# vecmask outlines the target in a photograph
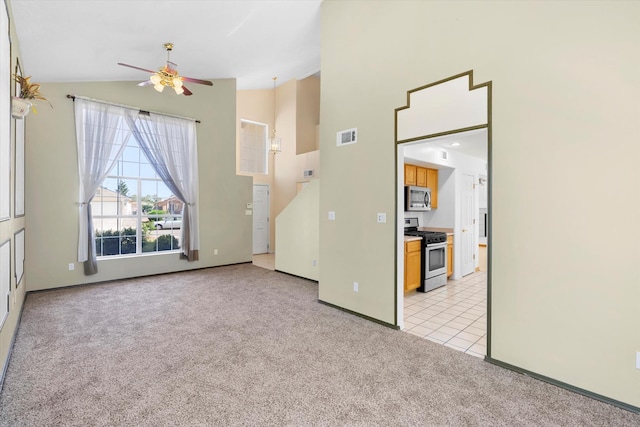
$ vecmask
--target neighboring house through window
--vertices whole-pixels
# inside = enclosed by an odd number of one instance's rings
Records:
[[[98,270],[97,257],[180,250],[182,260],[195,261],[199,258],[197,135],[196,120],[156,113],[144,112],[133,108],[75,96],[76,139],[78,151],[79,201],[78,261],[84,263],[85,275],[96,274]],[[160,209],[160,201],[166,201],[167,210]]]
[[[180,218],[183,204],[171,192],[156,173],[133,136],[131,136],[122,154],[98,190],[91,203],[92,215],[96,236],[96,256],[105,256],[148,253],[162,251],[180,249],[180,221],[171,221],[168,226],[164,224],[165,219]]]

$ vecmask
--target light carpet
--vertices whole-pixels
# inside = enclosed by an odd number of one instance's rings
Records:
[[[127,280],[28,294],[0,400],[0,426],[471,426],[640,426],[640,416],[488,363],[480,359],[361,318],[317,302],[317,283],[247,264]]]

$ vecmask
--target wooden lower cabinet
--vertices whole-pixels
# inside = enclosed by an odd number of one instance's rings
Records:
[[[447,249],[447,277],[448,277],[452,276],[453,272],[453,235],[448,235],[447,238],[447,244],[448,242]]]
[[[405,292],[411,291],[420,287],[421,277],[422,240],[413,241],[405,242],[405,254],[404,277],[404,288]]]

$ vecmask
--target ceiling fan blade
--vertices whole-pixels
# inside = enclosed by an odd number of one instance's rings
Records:
[[[186,96],[188,96],[192,95],[192,92],[187,88],[183,85],[182,88],[184,92],[182,93]]]
[[[131,65],[123,63],[118,63],[118,65],[119,65],[143,71],[150,73],[156,73],[156,71],[154,71]]]
[[[194,83],[206,85],[211,86],[213,86],[213,83],[210,81],[198,79],[182,76],[183,81],[186,81]]]
[[[150,80],[146,80],[146,81],[141,82],[136,85],[138,86],[145,86],[153,84]]]

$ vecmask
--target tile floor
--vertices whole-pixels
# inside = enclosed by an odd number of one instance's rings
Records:
[[[446,285],[426,293],[414,291],[405,294],[404,303],[404,331],[477,357],[484,357],[486,353],[486,323],[487,297],[486,272],[477,272],[457,280],[449,280]]]

